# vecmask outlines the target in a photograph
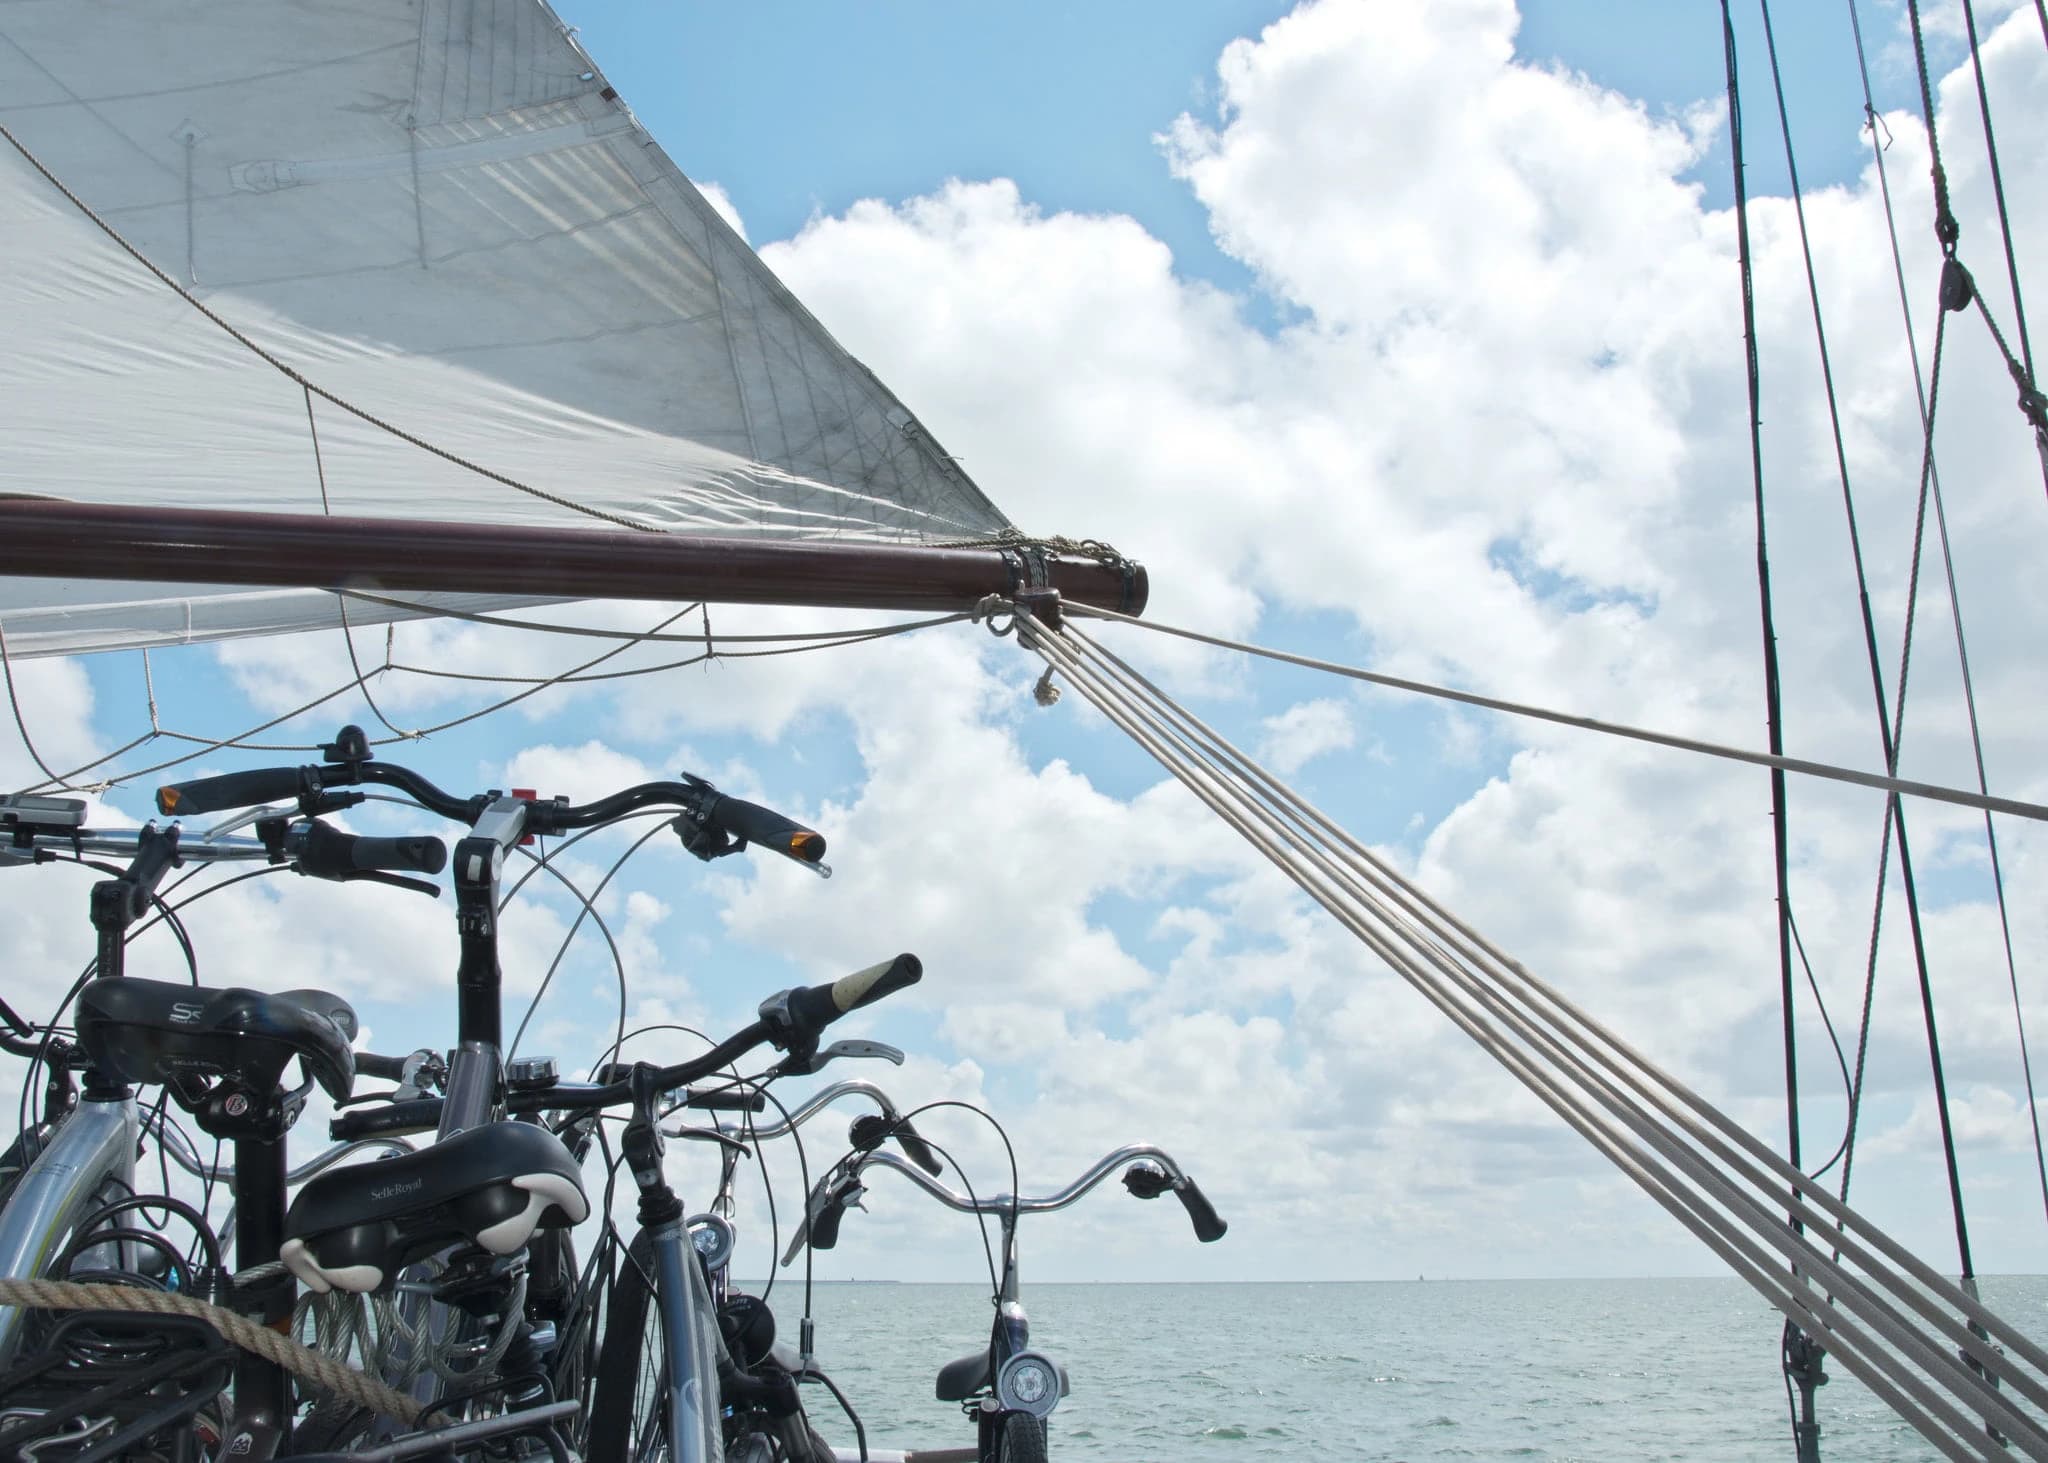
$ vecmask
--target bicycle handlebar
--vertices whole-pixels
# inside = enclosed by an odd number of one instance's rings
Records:
[[[813,1040],[824,1028],[848,1012],[873,1003],[922,979],[922,963],[914,954],[906,953],[828,983],[782,992],[761,1004],[761,1016],[772,1024],[788,1021],[799,1033]]]
[[[349,1142],[364,1138],[435,1131],[439,1126],[444,1100],[441,1096],[391,1102],[382,1107],[341,1112],[330,1121],[330,1137],[337,1142]],[[505,1104],[510,1114],[523,1115],[554,1111],[572,1111],[595,1105],[589,1099],[610,1090],[610,1084],[560,1083],[553,1087],[510,1093]],[[677,1105],[705,1110],[763,1110],[767,1101],[758,1094],[735,1094],[724,1088],[684,1089]],[[358,1054],[359,1071],[364,1069]]]
[[[284,851],[302,871],[310,876],[333,879],[370,871],[404,871],[431,874],[439,873],[447,862],[447,849],[441,838],[430,836],[379,837],[344,833],[314,819],[294,823],[285,835]]]
[[[976,1199],[948,1187],[891,1154],[878,1151],[866,1154],[854,1165],[857,1173],[878,1165],[903,1174],[934,1198],[961,1212],[990,1214],[1051,1212],[1068,1206],[1089,1192],[1120,1165],[1151,1162],[1164,1171],[1162,1188],[1171,1188],[1189,1214],[1198,1239],[1206,1243],[1221,1238],[1228,1227],[1192,1179],[1166,1151],[1148,1143],[1117,1148],[1100,1159],[1076,1181],[1053,1194],[1034,1198],[1002,1194]]]
[[[699,1058],[655,1070],[655,1086],[662,1091],[680,1090],[712,1076],[765,1041],[795,1052],[813,1048],[820,1030],[846,1011],[871,1003],[922,978],[919,958],[908,953],[832,982],[778,993],[762,1003],[762,1017]],[[418,1131],[439,1125],[442,1098],[424,1098],[392,1103],[382,1109],[339,1113],[330,1123],[331,1136],[338,1141],[385,1134]],[[566,1112],[603,1108],[632,1100],[632,1084],[626,1080],[587,1084],[560,1084],[509,1093],[505,1105],[511,1113]],[[731,1095],[723,1087],[706,1094],[705,1107],[726,1107]],[[699,1105],[693,1092],[684,1105]]]
[[[407,1058],[387,1056],[367,1051],[358,1050],[354,1054],[355,1071],[360,1075],[397,1081],[403,1079]]]
[[[752,1125],[747,1135],[758,1141],[788,1135],[832,1103],[847,1095],[864,1095],[874,1101],[880,1112],[879,1119],[871,1115],[857,1120],[855,1124],[878,1121],[884,1124],[888,1137],[893,1138],[911,1159],[935,1177],[943,1172],[943,1165],[885,1092],[874,1083],[859,1079],[848,1079],[819,1090],[788,1112],[788,1116],[769,1123]],[[719,1130],[730,1135],[737,1130],[721,1125]]]
[[[160,787],[155,797],[159,812],[167,816],[181,817],[240,808],[298,797],[301,791],[299,768],[271,768],[215,776]]]
[[[22,831],[9,840],[0,840],[0,867],[35,863],[37,853],[53,856],[89,854],[132,859],[138,852],[143,829],[108,831],[79,828],[71,831]],[[194,835],[181,838],[177,848],[178,860],[204,862],[267,859],[269,849],[258,839],[233,836],[206,837]]]
[[[682,811],[677,829],[687,850],[707,861],[755,843],[820,871],[827,844],[823,836],[768,808],[722,793],[706,780],[685,773],[683,780],[647,782],[583,805],[556,799],[524,798],[526,833],[549,835],[598,826],[649,805],[672,804]],[[357,728],[345,727],[328,753],[346,745],[365,748],[363,759],[253,770],[165,785],[157,789],[157,806],[163,814],[180,816],[227,810],[283,799],[297,799],[303,811],[310,814],[333,807],[331,789],[372,783],[396,789],[428,812],[471,826],[497,798],[491,792],[460,799],[404,766],[367,760],[367,744]]]

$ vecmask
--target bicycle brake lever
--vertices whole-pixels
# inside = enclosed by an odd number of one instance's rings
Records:
[[[750,1146],[718,1130],[678,1125],[674,1128],[662,1130],[667,1137],[716,1142],[744,1156],[752,1157]]]
[[[440,887],[430,882],[401,875],[375,870],[361,870],[335,876],[336,882],[372,881],[409,891],[422,893],[438,899],[441,893]]]
[[[881,1058],[900,1066],[905,1062],[905,1052],[888,1044],[867,1039],[842,1039],[821,1050],[816,1057],[814,1069],[837,1057],[858,1058]]]
[[[786,1268],[805,1248],[832,1249],[836,1243],[839,1222],[847,1205],[865,1210],[860,1201],[866,1190],[855,1174],[846,1172],[843,1165],[835,1165],[813,1188],[806,1202],[806,1212],[780,1262]],[[819,1242],[813,1245],[814,1231]]]
[[[270,804],[247,809],[224,821],[205,830],[198,836],[202,840],[210,840],[246,826],[268,819],[292,819],[299,815],[295,804]]]

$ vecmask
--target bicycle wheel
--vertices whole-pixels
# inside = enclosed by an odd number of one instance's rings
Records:
[[[634,1237],[607,1297],[603,1341],[599,1351],[591,1397],[587,1457],[591,1463],[709,1463],[720,1456],[716,1325],[696,1257],[684,1239],[677,1267],[687,1287],[679,1318],[687,1340],[678,1387],[686,1410],[683,1457],[671,1455],[669,1411],[671,1366],[654,1279],[658,1271],[655,1238],[644,1229]]]
[[[991,1463],[1048,1463],[1047,1431],[1044,1421],[1021,1412],[1005,1414],[998,1437],[998,1446]]]

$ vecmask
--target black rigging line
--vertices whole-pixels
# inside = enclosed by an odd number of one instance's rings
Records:
[[[1956,257],[1961,228],[1953,213],[1945,170],[1941,160],[1931,83],[1918,0],[1908,0],[1908,10],[1931,162],[1930,170],[1935,204],[1935,231],[1943,252],[1942,299],[1945,307],[1960,310],[1975,302],[2019,390],[2019,408],[2033,426],[2042,463],[2044,486],[2048,486],[2048,403],[2035,387],[2030,364],[2014,357],[1966,267]],[[1987,106],[1984,115],[1989,143],[1990,121]],[[2015,306],[2019,295],[2014,275]],[[1973,28],[1973,57],[1976,50]]]
[[[1882,752],[1887,769],[1896,776],[1899,757],[1898,735],[1888,711],[1876,631],[1817,284],[1768,1],[1760,0],[1760,4],[1803,259],[1841,490]],[[1900,870],[1915,963],[1932,1042],[1934,1029],[1931,989],[1916,882],[1913,871],[1903,806],[1895,796],[1889,799],[1882,836],[1888,843],[1896,828]],[[1911,646],[1912,605],[1917,599],[1918,577],[1932,445],[1930,420],[1924,447],[1919,518],[1916,522],[1912,571],[1908,589],[1907,655]],[[1874,972],[1881,927],[1885,870],[1882,857],[1870,939],[1870,972]],[[1951,1185],[1966,1275],[1968,1262],[1959,1183]],[[1938,1051],[1935,1055],[1937,1096],[1941,1104],[1944,1133],[1949,1129]],[[1898,692],[1898,715],[1902,724],[1905,690],[1904,655]],[[1845,1143],[1853,1145],[1853,1125],[1845,1133]],[[1955,1174],[1952,1150],[1949,1170]]]
[[[2019,339],[2024,376],[2017,383],[2021,393],[2020,407],[2034,425],[2043,453],[2044,487],[2048,487],[2048,417],[2044,417],[2026,322],[2014,248],[1974,14],[1973,0],[1963,0],[1963,9],[1984,129],[1990,170],[2015,313],[2015,332]],[[1931,110],[1928,119],[1930,135],[1934,126]]]
[[[1912,310],[1889,187],[1884,148],[1877,135],[1874,104],[1857,0],[1849,0],[1849,10],[1865,101],[1865,113],[1871,124],[1873,154],[1881,189],[1908,352],[1911,359],[1924,436],[1931,433],[1929,400],[1915,341]],[[2010,918],[1993,819],[1985,815],[1986,841],[2019,1043],[2022,1072],[2044,1206],[2048,1213],[2048,1155],[2044,1147],[2016,969]],[[1981,730],[1940,481],[1930,453],[1927,465],[1942,553],[1972,746],[1980,789],[1988,789]],[[2048,0],[2035,0],[2043,19],[2044,39],[2048,39]]]
[[[1845,1199],[1850,1182],[1872,1016],[1877,962],[1877,938],[1887,877],[1893,819],[1903,809],[1896,799],[1887,798],[1880,850],[1880,861],[1872,920],[1872,935],[1867,955],[1866,976],[1847,1130],[1842,1155],[1843,1169],[1839,1195]],[[1938,309],[1930,384],[1923,419],[1923,490],[1931,475],[1934,414],[1938,404],[1945,336],[1946,311]],[[1898,732],[1903,730],[1903,697],[1906,663],[1902,656]],[[1918,544],[1916,539],[1914,583],[1917,587]],[[1895,734],[1887,732],[1895,756],[1897,743]],[[1909,617],[1914,596],[1909,590],[1908,601]],[[1937,1091],[1941,1091],[1937,1056]],[[1942,1118],[1946,1125],[1945,1095]],[[1906,642],[1910,646],[1910,620]],[[1918,923],[1913,926],[1917,940]]]
[[[1859,604],[1871,687],[1874,695],[1881,746],[1886,766],[1896,774],[1897,752],[1889,724],[1878,641],[1840,417],[1803,200],[1768,0],[1759,0],[1805,272]],[[1899,826],[1902,872],[1911,923],[1917,933],[1919,926],[1917,889],[1911,875],[1902,821]],[[1871,935],[1873,968],[1881,914],[1884,873],[1881,865],[1877,906]],[[1884,837],[1890,839],[1894,817],[1903,813],[1894,797],[1887,812]],[[1923,984],[1927,979],[1924,951],[1916,933],[1915,956]],[[1844,1148],[1853,1142],[1853,1128],[1845,1128]]]
[[[1836,1056],[1844,1085],[1845,1101],[1853,1099],[1854,1088],[1840,1041],[1795,922],[1792,927],[1792,933],[1802,969]],[[1844,1135],[1827,1161],[1811,1172],[1808,1176],[1817,1181],[1841,1158],[1849,1143],[1849,1128],[1845,1121]]]
[[[1769,576],[1763,484],[1760,384],[1737,71],[1737,48],[1729,1],[1722,0],[1729,117],[1746,364],[1757,544],[1757,568],[1761,610],[1768,742],[1772,756],[1783,755],[1780,683]],[[1787,1161],[1796,1168],[1801,1164],[1789,894],[1785,779],[1782,768],[1773,767],[1770,778],[1783,1018],[1788,1136]],[[1787,1217],[1795,1232],[1803,1227],[1795,1214]]]

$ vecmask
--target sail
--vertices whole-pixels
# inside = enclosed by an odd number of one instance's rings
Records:
[[[80,5],[68,0],[25,0],[0,9],[0,167],[0,493],[71,501],[542,526],[918,543],[988,537],[1008,522],[891,393],[810,316],[652,139],[542,0],[367,0],[342,6],[218,0]],[[0,618],[11,654],[57,653],[336,624],[336,597],[322,591],[0,578]],[[510,582],[502,595],[435,601],[477,607],[534,601]],[[362,604],[352,622],[396,613]]]

